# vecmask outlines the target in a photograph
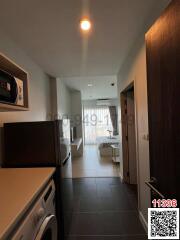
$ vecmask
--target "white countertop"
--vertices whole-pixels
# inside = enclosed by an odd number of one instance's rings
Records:
[[[31,205],[31,204],[45,186],[52,176],[56,168],[0,168],[0,239],[2,239],[5,234],[10,231],[14,224],[21,218],[24,213]]]

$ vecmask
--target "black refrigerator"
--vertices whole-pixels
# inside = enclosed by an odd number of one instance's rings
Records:
[[[58,239],[63,239],[65,235],[69,234],[71,223],[71,216],[73,209],[73,190],[72,179],[71,156],[70,133],[70,120],[67,119],[63,120],[50,121],[34,122],[29,122],[7,123],[4,124],[4,158],[2,166],[10,168],[17,167],[56,167],[55,177],[56,193],[56,199],[57,219],[59,224],[59,228]]]

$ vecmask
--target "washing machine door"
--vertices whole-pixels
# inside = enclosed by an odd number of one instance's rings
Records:
[[[36,240],[57,240],[57,221],[55,215],[49,215],[51,216],[47,216],[44,220],[35,239]]]

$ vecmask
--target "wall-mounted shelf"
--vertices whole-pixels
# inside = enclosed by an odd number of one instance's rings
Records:
[[[9,111],[25,111],[29,110],[28,91],[28,73],[15,63],[4,55],[0,53],[0,70],[4,71],[11,75],[12,76],[17,78],[23,81],[23,91],[24,105],[22,106],[10,103],[0,102],[0,112]]]

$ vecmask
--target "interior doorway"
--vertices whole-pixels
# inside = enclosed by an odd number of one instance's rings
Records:
[[[119,177],[120,173],[120,166],[119,147],[120,143],[119,134],[119,129],[117,125],[118,119],[118,113],[117,109],[118,103],[117,97],[112,99],[98,99],[82,100],[82,106],[83,140],[84,145],[83,148],[83,154],[79,155],[73,156],[72,167],[73,175],[72,173],[73,178],[100,177]]]
[[[132,84],[126,88],[122,93],[121,91],[121,107],[122,127],[122,140],[123,160],[123,178],[124,182],[131,184],[137,185],[137,169],[136,148],[136,144],[135,123],[135,111],[134,90],[134,84]]]

